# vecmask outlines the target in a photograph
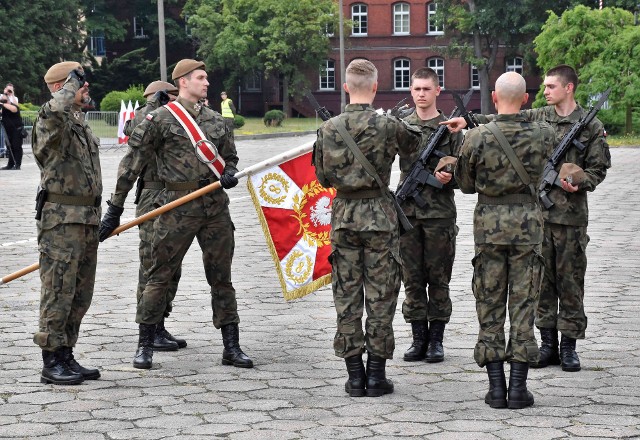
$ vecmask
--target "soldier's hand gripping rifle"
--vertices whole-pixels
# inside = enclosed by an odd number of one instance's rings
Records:
[[[430,185],[439,189],[443,188],[443,184],[439,182],[432,172],[427,167],[428,161],[433,153],[440,157],[444,157],[446,155],[436,149],[448,129],[446,125],[440,125],[438,129],[430,135],[427,142],[427,146],[423,149],[419,157],[412,166],[407,176],[401,184],[396,192],[396,198],[404,201],[409,198],[413,198],[418,206],[423,207],[426,205],[426,201],[420,196],[420,192],[425,184]],[[473,89],[470,89],[460,101],[459,95],[456,101],[457,105],[449,117],[450,119],[467,113],[465,106],[467,105],[473,93]],[[456,94],[451,91],[455,100]]]
[[[546,209],[550,209],[554,204],[548,196],[554,185],[562,187],[559,177],[559,172],[556,167],[564,157],[568,149],[574,144],[581,152],[587,147],[579,141],[578,138],[583,129],[593,120],[604,103],[608,98],[611,89],[607,89],[602,95],[598,101],[585,116],[575,123],[556,147],[546,164],[544,169],[541,183],[538,190],[540,199],[543,205]]]
[[[315,98],[308,89],[305,93],[305,95],[311,104],[318,115],[323,121],[327,121],[332,117],[329,111],[324,106],[320,106],[318,102]]]

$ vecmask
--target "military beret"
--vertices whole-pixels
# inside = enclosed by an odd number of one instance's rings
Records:
[[[586,176],[583,169],[577,165],[572,163],[564,163],[561,167],[559,174],[559,178],[565,180],[569,183],[573,185],[578,185],[584,181]]]
[[[146,98],[152,95],[161,90],[165,90],[169,93],[177,96],[179,90],[173,84],[163,81],[154,81],[149,84],[142,95]]]
[[[80,63],[72,61],[64,61],[56,64],[50,67],[44,76],[44,81],[48,84],[54,83],[66,80],[70,72],[76,69],[82,69]]]
[[[172,79],[175,80],[186,75],[191,72],[197,69],[205,69],[205,65],[204,62],[191,59],[183,59],[177,63],[172,73]]]

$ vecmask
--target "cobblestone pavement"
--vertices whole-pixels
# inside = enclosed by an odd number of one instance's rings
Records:
[[[137,326],[134,321],[138,260],[136,231],[130,230],[104,242],[100,249],[94,301],[82,327],[76,354],[81,363],[101,368],[102,379],[68,387],[40,384],[41,355],[31,338],[37,327],[39,288],[37,272],[0,287],[0,438],[77,439],[312,439],[376,438],[483,439],[640,438],[640,189],[637,184],[640,159],[640,148],[613,148],[613,167],[604,183],[590,196],[591,216],[586,302],[589,325],[586,340],[577,342],[584,370],[569,374],[556,367],[530,371],[529,387],[536,399],[535,406],[522,410],[493,410],[482,402],[488,386],[485,372],[475,365],[472,355],[478,329],[471,287],[473,241],[470,222],[476,197],[457,194],[460,232],[452,285],[453,315],[445,333],[446,360],[441,364],[405,363],[401,355],[410,343],[410,327],[402,318],[399,301],[395,325],[397,340],[396,358],[389,362],[387,371],[397,387],[394,394],[378,398],[349,398],[344,392],[345,366],[332,352],[335,318],[329,286],[299,300],[285,302],[253,207],[244,182],[230,192],[231,213],[237,229],[233,276],[238,295],[242,347],[255,360],[255,369],[238,369],[221,365],[222,339],[211,323],[210,303],[198,245],[193,245],[184,262],[183,275],[172,316],[166,322],[171,332],[188,340],[188,347],[172,353],[156,352],[152,371],[136,370],[131,364],[137,341]],[[34,197],[38,179],[37,167],[28,151],[21,171],[0,171],[0,273],[1,277],[37,261],[34,213]],[[309,136],[239,141],[240,169],[313,139]],[[106,200],[112,191],[122,149],[103,148],[102,161]],[[131,195],[122,219],[129,220],[135,215]]]

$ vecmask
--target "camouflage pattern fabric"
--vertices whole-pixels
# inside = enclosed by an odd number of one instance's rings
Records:
[[[354,192],[379,188],[374,178],[368,174],[346,145],[331,122],[326,122],[320,127],[314,150],[314,163],[318,180],[323,186],[337,188],[338,196],[333,203],[331,224],[332,264],[332,285],[337,315],[337,329],[334,341],[335,354],[339,357],[349,357],[363,352],[365,348],[371,353],[386,359],[393,358],[394,340],[392,324],[400,286],[400,264],[397,214],[390,199],[385,197],[347,199],[340,197],[341,192]],[[344,113],[339,116],[363,153],[377,171],[384,184],[389,185],[392,165],[397,153],[406,158],[410,151],[417,149],[422,137],[418,128],[408,126],[400,120],[377,114],[371,105],[348,104]],[[366,334],[362,330],[363,307],[367,309]]]
[[[39,329],[32,340],[44,350],[54,351],[63,346],[73,347],[77,341],[80,324],[92,301],[97,260],[98,233],[101,211],[99,206],[79,206],[46,202],[43,207],[41,220],[37,222],[41,288]],[[65,83],[39,111],[32,135],[33,154],[42,174],[40,185],[51,193],[94,198],[101,196],[102,182],[99,155],[99,142],[85,121],[81,109],[73,103],[79,84],[71,79]]]
[[[473,288],[480,330],[473,356],[480,367],[492,361],[522,362],[537,361],[538,351],[533,328],[533,318],[540,287],[542,270],[542,259],[540,251],[543,235],[543,221],[540,207],[537,202],[492,204],[478,202],[474,214],[474,235],[475,247]],[[529,189],[522,181],[493,134],[485,127],[478,127],[467,132],[455,170],[455,177],[463,193],[476,193],[490,197],[501,197],[513,194],[530,195]],[[496,115],[495,122],[508,141],[533,182],[538,182],[546,160],[554,143],[554,135],[550,125],[540,122],[529,122],[521,115]],[[510,340],[505,344],[504,328],[507,306],[510,314]]]
[[[401,255],[403,260],[403,280],[405,287],[405,299],[402,306],[405,322],[428,321],[438,320],[448,323],[452,312],[452,305],[449,295],[449,286],[455,254],[457,228],[455,224],[456,212],[454,190],[457,186],[454,178],[440,190],[429,185],[424,185],[420,194],[427,204],[423,207],[418,207],[413,199],[408,199],[401,203],[402,208],[414,227],[412,231],[403,235],[400,240]],[[440,111],[438,117],[423,122],[415,111],[404,119],[408,123],[419,127],[427,138],[439,128],[438,123],[447,119]],[[457,157],[462,141],[462,133],[452,134],[447,131],[437,148],[443,154]],[[422,149],[415,149],[408,158],[400,158],[401,182],[405,179],[413,164],[419,157]],[[433,153],[428,162],[428,169],[433,172],[440,158]]]
[[[228,208],[229,200],[226,192],[220,189],[207,194],[161,215],[154,223],[152,261],[148,274],[146,286],[138,303],[136,323],[155,324],[161,320],[167,307],[167,291],[175,278],[183,258],[194,238],[197,238],[203,253],[203,260],[207,281],[211,287],[213,322],[216,328],[231,323],[239,322],[235,292],[231,282],[231,264],[234,248],[233,227]],[[157,157],[159,179],[166,182],[199,182],[203,185],[216,180],[215,175],[195,154],[193,145],[181,125],[163,106],[150,113],[133,131],[128,142],[134,153],[128,170],[134,175],[139,175],[145,164],[145,158]],[[233,139],[229,134],[220,115],[207,107],[201,107],[180,98],[176,99],[189,112],[210,141],[214,143],[226,163],[225,171],[236,172],[238,159]],[[191,190],[170,191],[163,189],[156,202],[163,205],[188,194]]]

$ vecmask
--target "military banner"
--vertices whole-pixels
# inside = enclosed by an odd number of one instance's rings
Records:
[[[271,253],[274,260],[285,300],[301,298],[330,282],[331,267],[328,261],[330,250],[331,206],[336,193],[334,188],[326,189],[319,184],[315,175],[315,170],[311,163],[311,153],[307,153],[268,169],[250,175],[247,184],[255,206]]]

